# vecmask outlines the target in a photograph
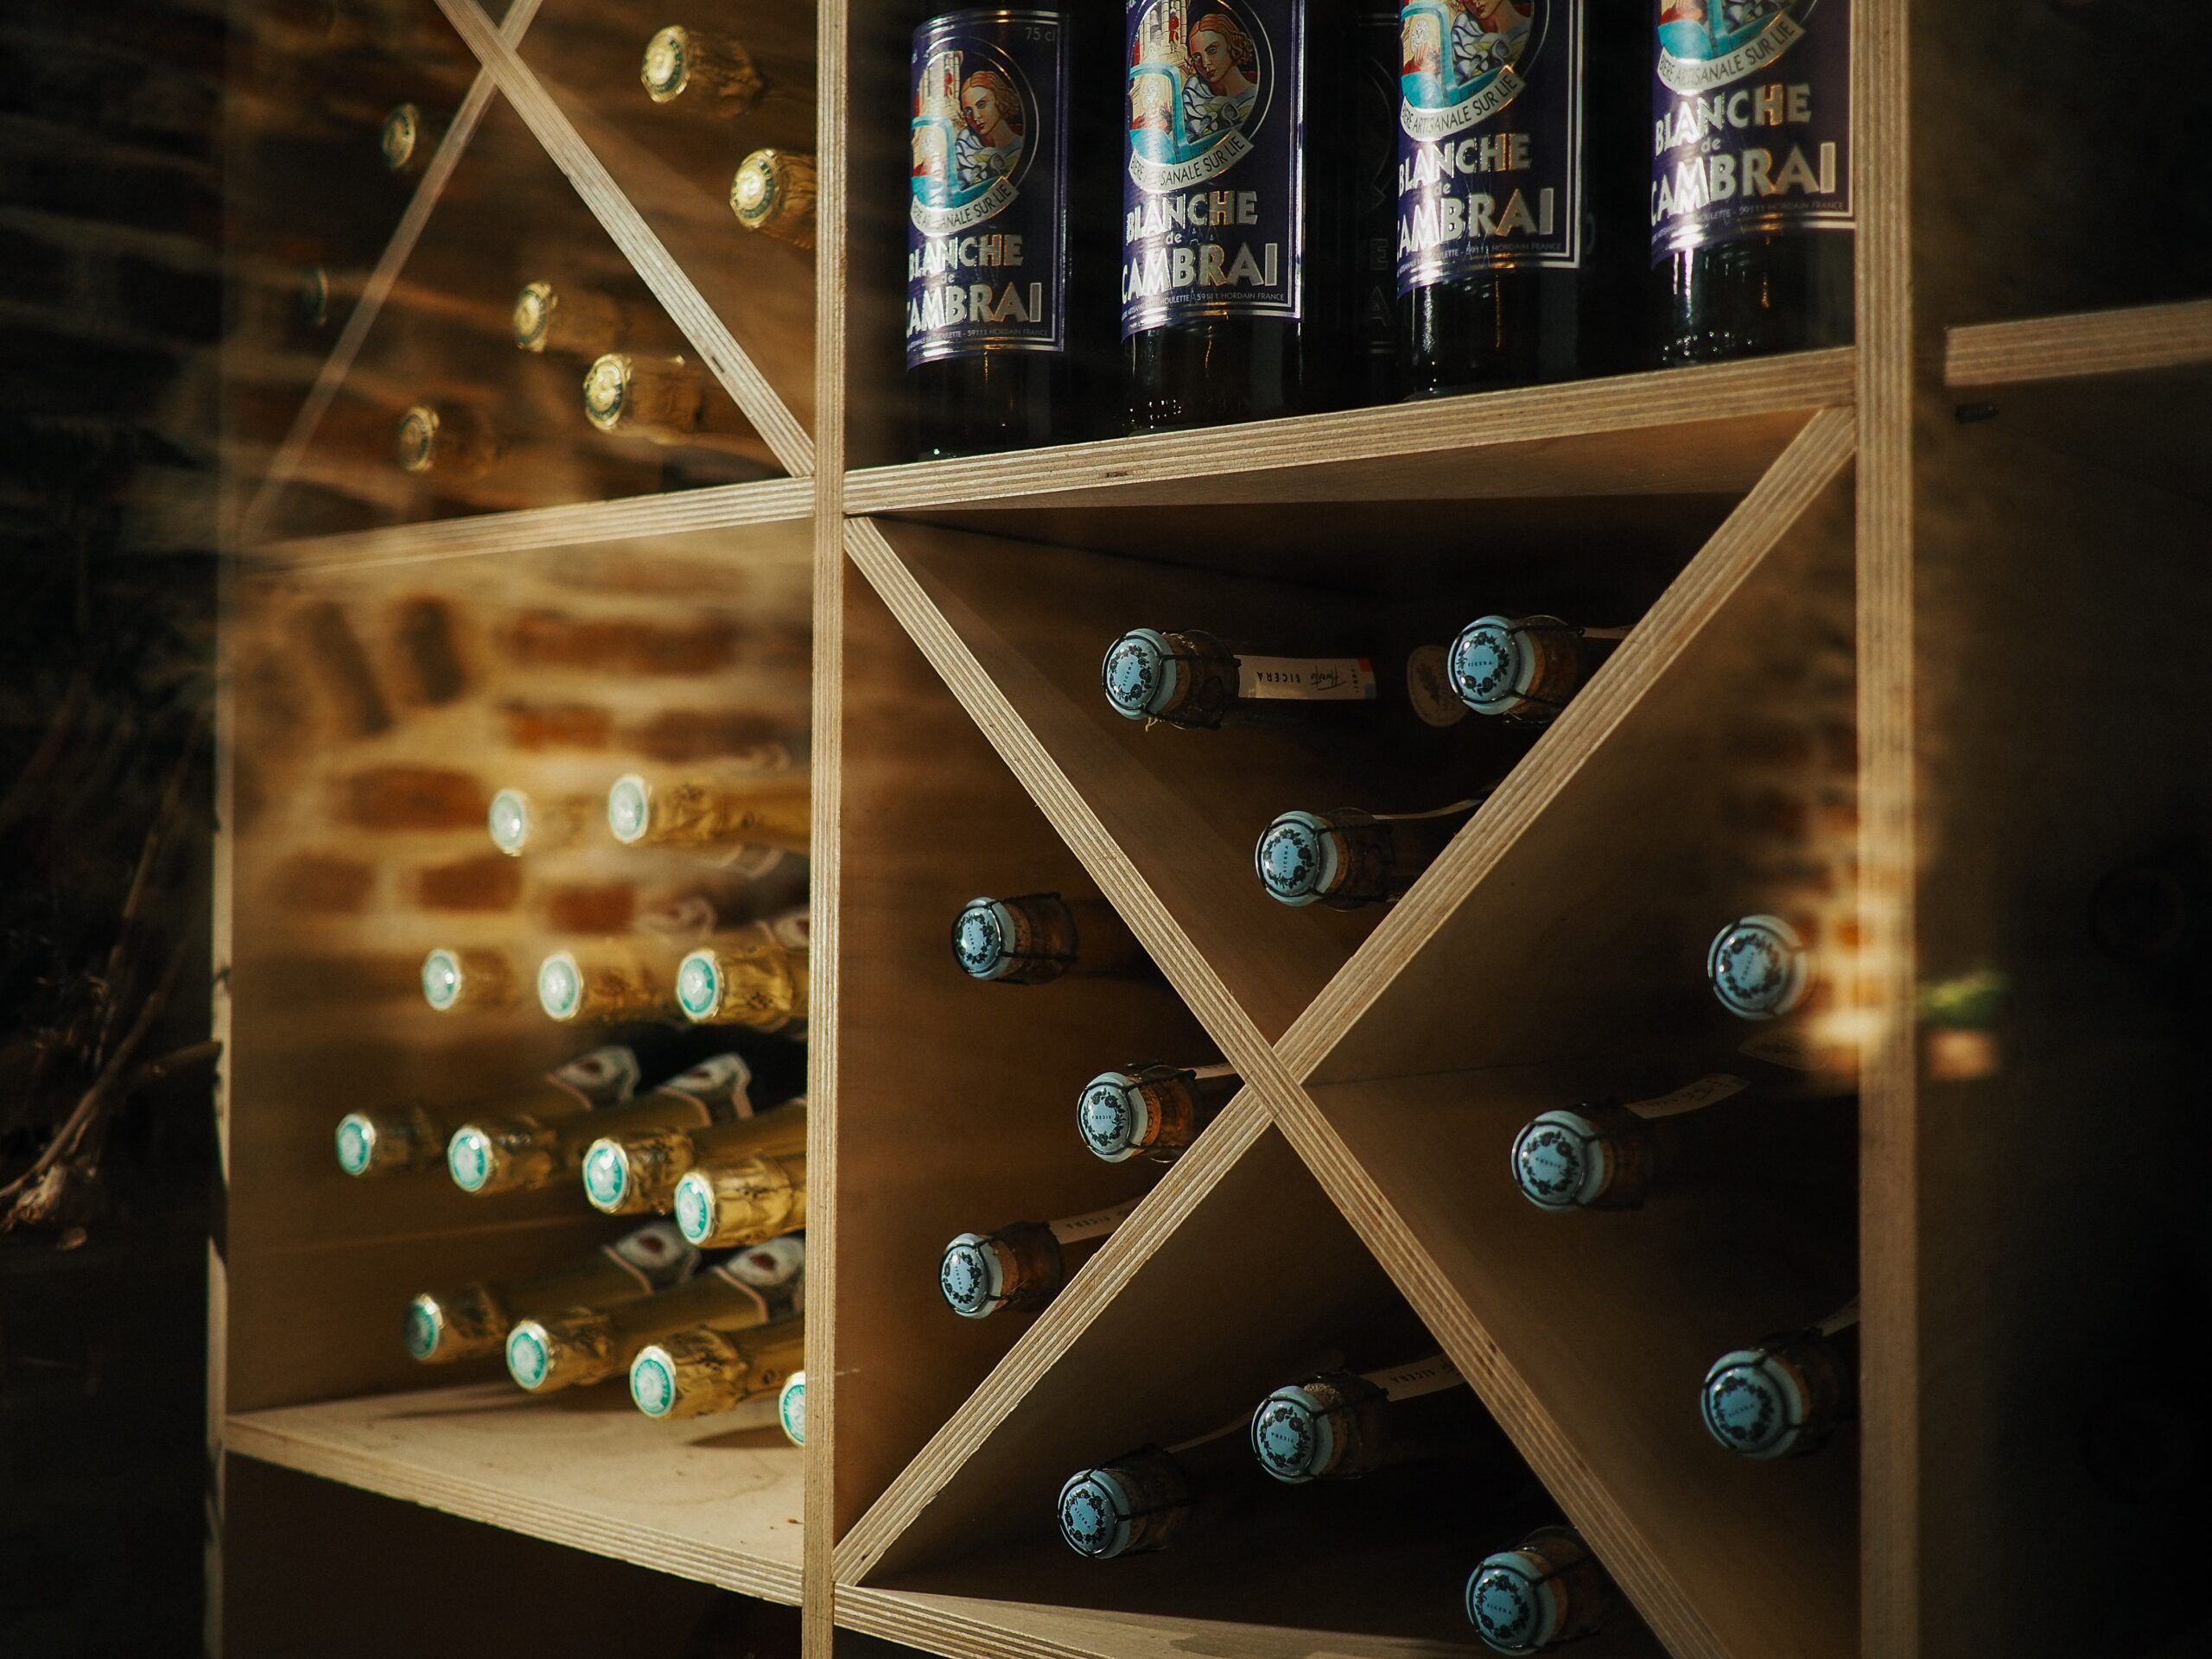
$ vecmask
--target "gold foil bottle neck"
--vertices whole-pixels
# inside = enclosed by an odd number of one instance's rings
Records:
[[[801,1152],[779,1155],[762,1155],[698,1165],[677,1180],[673,1200],[675,1218],[686,1240],[702,1249],[743,1246],[797,1230],[806,1225],[806,1155]]]
[[[501,1011],[515,1006],[520,989],[519,977],[505,953],[492,948],[435,947],[425,956],[423,969],[423,991],[428,1006],[436,1012]]]
[[[412,1357],[425,1363],[444,1363],[496,1356],[501,1351],[512,1322],[488,1285],[479,1282],[423,1294],[416,1297],[406,1317],[406,1342]]]
[[[743,45],[734,39],[704,34],[678,24],[659,29],[647,42],[640,63],[640,80],[652,103],[666,105],[683,97],[687,105],[706,103],[724,118],[742,113],[758,102],[768,86]]]
[[[681,357],[655,358],[608,351],[595,359],[587,372],[582,389],[587,418],[601,432],[646,437],[660,442],[684,442],[705,426],[709,390],[703,377]]]
[[[456,1129],[448,1147],[448,1170],[456,1185],[469,1192],[493,1192],[531,1189],[549,1184],[558,1173],[554,1147],[557,1129],[528,1119],[487,1119],[463,1124]]]
[[[586,1308],[520,1321],[507,1333],[505,1352],[510,1374],[518,1385],[531,1392],[543,1393],[602,1380],[620,1369],[613,1324],[606,1315]]]
[[[336,1130],[336,1150],[340,1166],[350,1175],[362,1178],[405,1169],[431,1169],[444,1161],[446,1134],[419,1106],[390,1111],[357,1111],[345,1115]]]
[[[733,213],[743,226],[803,249],[812,250],[816,241],[817,169],[813,156],[765,147],[748,155],[741,163],[732,181],[729,200]]]
[[[778,1392],[804,1362],[803,1319],[783,1319],[741,1336],[707,1327],[680,1332],[641,1349],[631,1368],[632,1400],[646,1415],[674,1421],[729,1410],[747,1400]]]
[[[677,1001],[686,1016],[696,1023],[734,1023],[768,1032],[781,1030],[808,1017],[810,995],[809,953],[772,939],[743,939],[695,950],[680,963],[677,980]]]
[[[611,944],[554,952],[540,963],[537,981],[541,1009],[548,1017],[560,1022],[632,1014],[648,1017],[674,1013],[667,987],[668,971],[624,944]]]
[[[514,342],[520,350],[541,354],[545,351],[559,297],[550,283],[540,280],[528,283],[518,291],[512,308],[512,328]]]

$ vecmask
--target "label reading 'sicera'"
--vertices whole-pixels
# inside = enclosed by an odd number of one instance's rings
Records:
[[[1408,0],[1402,11],[1398,156],[1397,290],[1402,296],[1421,288],[1509,268],[1575,268],[1582,260],[1582,60],[1585,38],[1583,0]]]
[[[1195,19],[1188,0],[1125,0],[1128,132],[1123,181],[1122,337],[1180,321],[1228,317],[1297,318],[1301,315],[1305,0],[1199,0]]]
[[[924,25],[914,36],[906,365],[989,351],[1064,351],[1066,346],[1067,223],[1066,30],[1063,16],[1046,10],[956,12]]]
[[[1649,210],[1652,259],[1696,247],[1783,232],[1850,229],[1850,0],[1652,0],[1657,13],[1653,84],[1653,156]]]

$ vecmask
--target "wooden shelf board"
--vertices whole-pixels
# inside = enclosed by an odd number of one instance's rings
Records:
[[[844,508],[853,515],[1001,505],[1141,505],[1187,501],[1192,480],[1204,480],[1209,503],[1738,493],[1752,486],[1813,410],[1849,404],[1854,393],[1855,356],[1849,347],[1744,362],[1185,432],[1158,434],[1008,454],[849,471],[844,479]]]
[[[800,1586],[802,1455],[772,1425],[736,1428],[720,1418],[660,1425],[637,1413],[619,1382],[538,1402],[499,1381],[229,1415],[222,1431],[226,1450],[538,1538],[768,1599],[796,1605]]]
[[[299,570],[412,563],[761,524],[801,523],[812,517],[814,481],[807,477],[751,481],[622,499],[461,517],[267,543],[248,553],[247,563],[263,569]]]
[[[1952,327],[1945,332],[1943,382],[1951,388],[1985,387],[2212,365],[2212,299]]]

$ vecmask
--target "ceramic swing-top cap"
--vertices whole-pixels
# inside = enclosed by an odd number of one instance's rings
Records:
[[[1514,1178],[1522,1195],[1541,1208],[1556,1211],[1573,1210],[1594,1202],[1604,1192],[1613,1173],[1613,1152],[1600,1128],[1580,1112],[1562,1109],[1542,1113],[1519,1131],[1511,1151]]]
[[[639,78],[651,99],[657,104],[669,102],[681,94],[689,84],[690,45],[688,31],[681,26],[672,25],[662,29],[652,35],[644,49]]]
[[[1338,881],[1340,861],[1336,836],[1327,820],[1308,811],[1289,811],[1276,818],[1260,836],[1254,854],[1257,874],[1269,895],[1291,906],[1308,906],[1323,897]]]
[[[969,1231],[957,1236],[946,1247],[940,1266],[940,1285],[946,1302],[955,1312],[967,1318],[980,1319],[995,1311],[1006,1299],[1004,1264],[998,1249],[988,1236]]]
[[[1122,715],[1135,720],[1154,718],[1173,705],[1180,693],[1183,670],[1167,638],[1153,629],[1136,629],[1124,634],[1108,649],[1102,665],[1103,684],[1109,704]]]
[[[1516,707],[1533,687],[1539,665],[1537,655],[1512,618],[1495,614],[1481,617],[1461,631],[1449,650],[1447,671],[1452,689],[1466,706],[1480,714],[1502,714]]]
[[[607,804],[607,823],[615,840],[625,845],[634,845],[645,836],[651,823],[650,787],[642,774],[632,773],[620,776],[609,789]]]
[[[1707,1373],[1700,1398],[1702,1415],[1708,1430],[1720,1444],[1740,1455],[1762,1459],[1782,1458],[1794,1450],[1805,1435],[1813,1408],[1796,1370],[1767,1348],[1734,1351],[1719,1357]]]
[[[492,798],[487,815],[487,826],[492,841],[499,851],[512,856],[521,855],[526,846],[531,829],[528,798],[520,791],[508,787],[499,791]]]
[[[1554,1576],[1554,1567],[1525,1546],[1491,1554],[1471,1573],[1465,1591],[1468,1617],[1487,1644],[1497,1651],[1511,1654],[1538,1654],[1561,1637],[1567,1618],[1566,1591]]]
[[[1775,916],[1760,914],[1730,922],[1715,938],[1708,952],[1708,976],[1717,996],[1731,1012],[1747,1019],[1770,1019],[1789,1014],[1804,1000],[1809,983],[1809,955],[1802,938],[1789,924]]]
[[[564,1022],[576,1017],[582,1001],[583,982],[580,965],[573,953],[564,950],[550,955],[541,963],[537,976],[537,990],[541,1008],[550,1019]]]
[[[1135,1498],[1116,1469],[1095,1468],[1078,1471],[1064,1484],[1058,1497],[1058,1510],[1062,1537],[1077,1554],[1096,1560],[1111,1559],[1126,1552],[1135,1540]]]
[[[1301,1484],[1313,1479],[1333,1463],[1338,1447],[1334,1415],[1330,1407],[1303,1385],[1287,1385],[1272,1392],[1255,1412],[1250,1428],[1251,1446],[1260,1465],[1272,1477],[1285,1483]]]
[[[804,1446],[805,1440],[805,1374],[804,1370],[795,1371],[787,1378],[779,1392],[778,1404],[779,1421],[785,1433],[794,1445]]]
[[[1124,1071],[1110,1071],[1096,1077],[1084,1088],[1078,1102],[1078,1130],[1084,1145],[1095,1156],[1108,1161],[1126,1161],[1145,1143],[1151,1128],[1151,1110],[1147,1095],[1137,1078]]]

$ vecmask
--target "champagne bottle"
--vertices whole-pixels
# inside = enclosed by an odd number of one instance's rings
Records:
[[[1483,1414],[1459,1369],[1439,1352],[1408,1363],[1362,1373],[1333,1369],[1275,1389],[1255,1410],[1249,1424],[1249,1443],[1262,1469],[1286,1484],[1363,1476],[1396,1464],[1443,1458],[1485,1459],[1506,1467],[1512,1457],[1502,1432]]]
[[[448,1121],[416,1103],[397,1108],[350,1112],[341,1118],[336,1128],[336,1154],[340,1168],[357,1177],[404,1169],[425,1170],[442,1165],[451,1131]],[[539,1110],[549,1099],[569,1099],[595,1104],[626,1099],[635,1091],[645,1068],[637,1047],[618,1043],[594,1050],[559,1067],[518,1096],[500,1100],[500,1109]]]
[[[590,360],[620,345],[627,334],[626,321],[619,304],[607,295],[576,283],[538,279],[526,283],[518,293],[512,309],[512,335],[518,349],[535,354],[558,353]]]
[[[410,178],[419,176],[444,136],[444,121],[427,115],[420,105],[409,100],[397,105],[385,115],[378,136],[378,151],[386,170],[396,175]]]
[[[728,196],[732,210],[741,226],[810,251],[816,245],[817,166],[813,156],[765,147],[745,156],[734,175]]]
[[[1321,902],[1338,910],[1396,902],[1442,851],[1482,803],[1477,798],[1424,812],[1381,815],[1347,807],[1320,813],[1294,810],[1277,817],[1262,834],[1255,846],[1255,867],[1263,887],[1276,900],[1294,906]]]
[[[728,1052],[705,1059],[641,1097],[598,1103],[566,1094],[550,1094],[532,1111],[474,1115],[457,1127],[448,1145],[448,1168],[456,1185],[469,1192],[491,1192],[537,1189],[579,1171],[589,1147],[601,1133],[673,1122],[701,1125],[751,1116],[752,1069],[742,1054]]]
[[[1185,1152],[1241,1089],[1241,1080],[1233,1067],[1222,1062],[1185,1069],[1157,1063],[1140,1063],[1125,1071],[1103,1071],[1085,1085],[1078,1098],[1078,1130],[1086,1148],[1108,1162],[1122,1162],[1139,1155],[1157,1162],[1171,1162]]]
[[[677,999],[685,1017],[696,1024],[738,1024],[771,1033],[803,1028],[810,1010],[810,928],[804,912],[719,936],[712,942],[690,952],[678,965],[676,985]]]
[[[806,1422],[806,1380],[804,1370],[793,1370],[785,1380],[779,1395],[779,1421],[785,1433],[793,1445],[803,1446],[805,1441]]]
[[[493,795],[487,813],[487,828],[493,845],[508,856],[556,851],[577,844],[597,819],[600,803],[589,797],[542,797],[515,788],[503,788]]]
[[[677,1180],[672,1200],[674,1217],[685,1238],[704,1249],[747,1244],[804,1229],[807,1221],[806,1152],[803,1145],[792,1150],[725,1157],[697,1164]]]
[[[418,1362],[441,1363],[499,1355],[518,1319],[582,1305],[610,1306],[640,1299],[683,1283],[696,1271],[702,1258],[669,1222],[656,1220],[561,1268],[509,1281],[478,1281],[421,1293],[412,1300],[404,1323],[408,1350]]]
[[[1059,1491],[1058,1510],[1062,1538],[1078,1554],[1096,1560],[1166,1548],[1188,1532],[1201,1532],[1272,1485],[1251,1456],[1242,1421],[1172,1446],[1145,1446],[1071,1476]]]
[[[950,936],[953,960],[971,977],[983,982],[1024,985],[1045,984],[1067,975],[1104,976],[1128,974],[1148,960],[1116,912],[1103,899],[1081,896],[1071,899],[1058,893],[1039,893],[1004,899],[980,897],[969,901],[955,918]]]
[[[811,824],[810,775],[804,766],[788,765],[656,780],[637,772],[624,775],[610,788],[607,803],[607,822],[616,840],[625,845],[704,849],[756,846],[805,855],[810,849]]]
[[[505,449],[482,413],[467,405],[447,403],[435,405],[418,403],[403,414],[396,435],[396,454],[399,466],[407,473],[429,476],[435,483],[461,483],[483,477],[502,460]]]
[[[674,1334],[640,1349],[630,1366],[629,1379],[632,1402],[646,1417],[677,1420],[728,1411],[753,1398],[781,1392],[804,1363],[804,1319],[791,1316],[749,1332],[732,1333],[705,1326]]]
[[[586,1151],[582,1172],[586,1196],[596,1209],[609,1214],[667,1213],[673,1209],[677,1182],[696,1166],[750,1156],[758,1150],[779,1154],[805,1149],[805,1096],[781,1104],[755,1080],[755,1104],[761,1109],[755,1116],[688,1127],[672,1122],[609,1132],[602,1122],[601,1135]],[[788,1140],[761,1141],[763,1135],[784,1135],[787,1116],[793,1131]],[[803,1070],[804,1051],[793,1048]]]
[[[522,987],[521,976],[507,952],[488,947],[434,947],[423,959],[422,982],[425,1002],[437,1012],[499,1011],[512,1007],[518,1001]]]
[[[584,412],[594,428],[607,434],[645,438],[656,443],[678,445],[690,442],[707,428],[721,393],[715,380],[680,356],[651,356],[625,352],[605,352],[591,363],[581,385]]]
[[[1491,614],[1477,619],[1457,635],[1448,653],[1448,671],[1452,690],[1472,712],[1529,724],[1551,721],[1617,647],[1628,630],[1579,628],[1548,613],[1520,617]]]
[[[1718,999],[1729,1012],[1748,1020],[1768,1020],[1783,1018],[1808,1005],[1816,986],[1815,966],[1807,936],[1811,931],[1775,915],[1754,914],[1730,922],[1715,937],[1708,950],[1707,975]]]
[[[1211,634],[1195,630],[1166,632],[1141,627],[1125,633],[1109,646],[1102,665],[1102,678],[1109,705],[1126,718],[1162,722],[1195,729],[1215,729],[1227,722],[1282,717],[1285,704],[1373,704],[1377,697],[1377,679],[1370,658],[1266,655],[1236,651]]]
[[[1700,1397],[1703,1421],[1716,1441],[1738,1455],[1766,1461],[1817,1451],[1856,1412],[1859,1308],[1857,1299],[1818,1325],[1769,1337],[1755,1347],[1725,1353],[1708,1370]]]
[[[1027,1313],[1044,1307],[1135,1208],[1135,1200],[1048,1222],[1017,1222],[988,1235],[963,1232],[948,1243],[940,1265],[940,1287],[949,1306],[963,1318],[980,1319],[1007,1309]]]
[[[549,1018],[563,1023],[626,1015],[637,1018],[674,1018],[678,1012],[673,994],[676,950],[643,937],[607,941],[551,953],[540,963],[536,978],[540,1006]]]
[[[764,1325],[789,1313],[804,1271],[804,1243],[798,1238],[779,1238],[736,1252],[705,1268],[687,1281],[649,1297],[611,1306],[581,1306],[518,1321],[509,1332],[505,1349],[510,1376],[524,1389],[541,1395],[625,1374],[645,1344],[702,1326],[721,1331],[738,1331]]]
[[[1514,1548],[1488,1555],[1471,1575],[1465,1592],[1468,1617],[1484,1642],[1496,1651],[1510,1654],[1541,1654],[1596,1632],[1609,1616],[1615,1596],[1611,1583],[1579,1534],[1563,1525],[1538,1529]]]
[[[734,39],[701,32],[681,25],[670,25],[657,31],[647,41],[642,57],[639,78],[651,101],[664,107],[682,100],[683,107],[703,107],[723,118],[745,113],[757,103],[768,86],[745,47]]]

